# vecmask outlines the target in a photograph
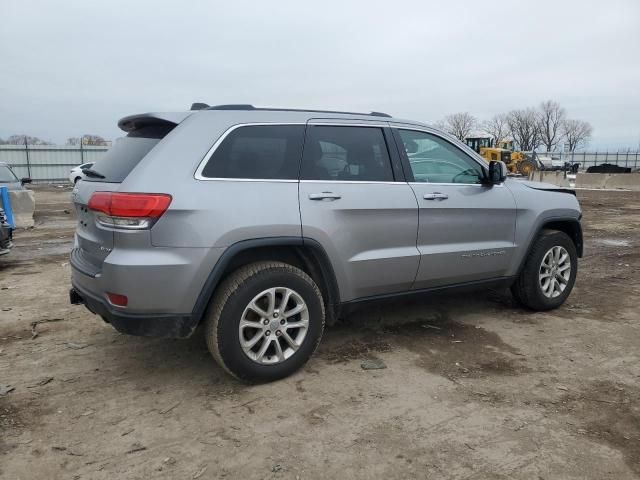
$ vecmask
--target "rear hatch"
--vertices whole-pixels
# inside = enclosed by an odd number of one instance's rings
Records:
[[[120,185],[139,163],[187,114],[146,114],[123,118],[118,125],[128,133],[125,137],[118,139],[110,150],[100,160],[96,161],[90,170],[85,172],[86,178],[76,184],[72,194],[72,199],[77,213],[76,244],[72,254],[72,264],[86,275],[95,276],[101,271],[103,262],[114,247],[114,231],[97,223],[95,218],[99,213],[88,209],[91,197],[96,192],[116,192]]]

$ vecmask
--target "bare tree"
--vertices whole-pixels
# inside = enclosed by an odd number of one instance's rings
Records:
[[[22,134],[15,134],[10,136],[6,139],[5,143],[11,145],[26,145],[24,144],[33,145],[51,145],[51,142],[46,141],[39,138],[26,135]]]
[[[516,110],[511,111],[507,116],[507,121],[510,133],[520,150],[525,151],[533,151],[539,146],[541,142],[538,113],[532,108]]]
[[[86,134],[84,135],[83,135],[81,140],[83,145],[100,146],[104,146],[108,145],[107,141],[102,137],[98,135],[92,134]]]
[[[494,145],[498,146],[499,142],[507,140],[509,133],[508,116],[505,114],[497,114],[490,119],[483,122],[481,127],[484,132],[493,139]]]
[[[562,138],[563,134],[563,124],[567,114],[558,102],[548,100],[541,103],[539,109],[539,126],[541,143],[545,146],[547,152],[554,150]]]
[[[76,146],[80,144],[81,140],[79,137],[69,137],[66,141],[66,145],[72,146]]]
[[[467,112],[463,112],[446,116],[444,119],[435,125],[464,142],[465,138],[469,136],[469,135],[477,125],[477,119]]]
[[[569,146],[569,151],[573,152],[577,149],[585,147],[591,137],[593,130],[591,124],[585,121],[572,119],[568,119],[563,122],[563,133]]]

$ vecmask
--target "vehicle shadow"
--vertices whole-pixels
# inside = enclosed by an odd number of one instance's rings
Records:
[[[485,332],[475,327],[471,332],[464,319],[479,317],[494,316],[497,312],[512,308],[512,301],[508,292],[486,291],[461,295],[440,294],[382,301],[366,304],[355,309],[334,325],[327,327],[321,343],[308,368],[317,369],[326,364],[334,364],[369,358],[373,355],[401,348],[419,349],[421,345],[435,342],[447,347],[442,341],[451,344],[450,335],[472,340],[470,333],[476,336]],[[207,348],[202,326],[190,338],[181,340],[135,337],[113,333],[107,335],[116,337],[106,341],[111,342],[111,367],[133,378],[145,379],[141,383],[170,385],[175,382],[191,384],[195,387],[242,387],[242,383],[229,376],[212,358]],[[500,345],[499,338],[492,339],[482,338],[485,343]]]

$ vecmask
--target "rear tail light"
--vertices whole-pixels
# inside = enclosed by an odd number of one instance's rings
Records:
[[[116,306],[125,307],[127,306],[128,302],[128,297],[124,295],[107,292],[106,294],[108,299],[110,303]]]
[[[88,204],[88,208],[97,213],[96,218],[97,222],[103,226],[124,229],[148,229],[162,216],[169,206],[172,199],[171,195],[165,194],[137,193],[95,192],[91,197]]]

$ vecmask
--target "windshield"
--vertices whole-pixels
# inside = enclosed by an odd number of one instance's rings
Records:
[[[0,183],[10,183],[19,182],[19,180],[14,174],[9,167],[4,165],[0,165]]]

